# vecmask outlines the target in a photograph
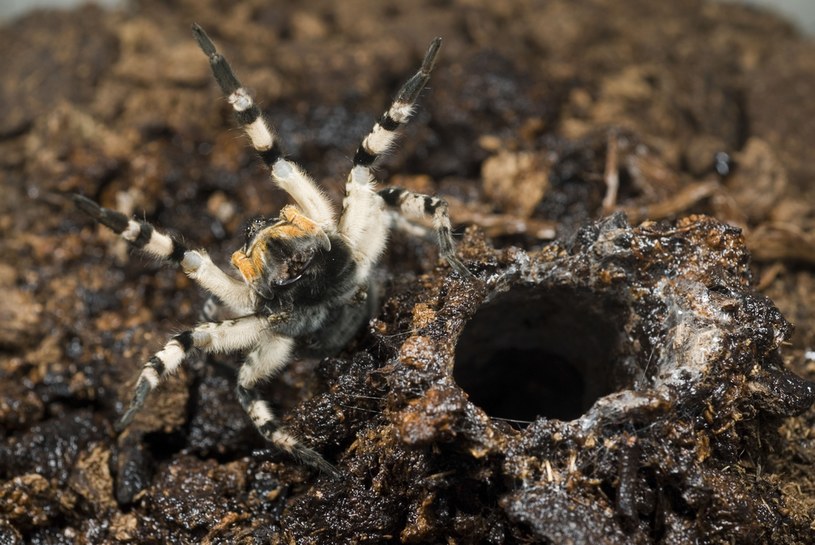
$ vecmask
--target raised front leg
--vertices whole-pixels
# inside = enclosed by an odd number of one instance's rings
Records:
[[[398,129],[410,120],[418,96],[429,80],[441,43],[441,38],[435,38],[431,44],[418,71],[401,88],[391,104],[361,143],[354,156],[352,169],[348,177],[341,217],[338,223],[339,232],[345,238],[352,250],[354,258],[357,263],[361,283],[383,251],[387,240],[387,224],[382,212],[383,208],[382,203],[375,193],[372,169],[379,158],[392,147],[395,141]]]
[[[209,58],[213,74],[222,91],[233,108],[238,122],[250,138],[252,145],[271,172],[274,181],[293,198],[305,215],[309,217],[325,229],[334,230],[334,211],[328,199],[310,178],[294,163],[286,159],[276,136],[253,99],[237,78],[228,62],[216,49],[213,43],[200,26],[196,24],[193,28],[193,34],[201,49]]]

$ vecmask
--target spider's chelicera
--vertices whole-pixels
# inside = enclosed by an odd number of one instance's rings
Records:
[[[208,56],[215,79],[233,107],[237,119],[277,185],[289,194],[296,204],[284,206],[277,218],[254,220],[246,230],[245,244],[232,255],[232,263],[242,276],[240,281],[217,267],[204,250],[190,250],[177,238],[161,232],[145,221],[129,218],[77,194],[74,198],[78,207],[128,241],[132,246],[162,260],[180,265],[184,273],[218,299],[235,318],[223,321],[208,321],[175,336],[142,367],[130,405],[119,423],[119,430],[128,425],[163,378],[173,373],[192,349],[214,352],[247,351],[238,374],[237,397],[259,432],[273,445],[305,463],[335,476],[337,469],[286,431],[257,389],[260,382],[270,378],[294,358],[301,356],[323,357],[339,351],[369,318],[373,311],[372,297],[367,297],[372,271],[385,247],[389,226],[385,209],[392,208],[410,217],[431,216],[442,255],[459,275],[472,279],[472,275],[455,255],[446,203],[441,199],[393,187],[376,191],[371,167],[392,146],[398,128],[409,121],[418,95],[427,83],[442,41],[438,37],[432,42],[418,72],[406,82],[355,153],[339,218],[329,200],[298,166],[284,157],[275,135],[256,104],[202,28],[195,24],[192,31],[201,49]]]

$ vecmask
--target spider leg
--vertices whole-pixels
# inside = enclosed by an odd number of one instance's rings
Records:
[[[429,214],[433,216],[442,254],[459,274],[469,277],[473,276],[455,256],[446,203],[441,199],[409,194],[403,190],[397,195],[390,189],[375,195],[372,168],[381,155],[388,151],[394,143],[399,127],[407,123],[412,115],[418,96],[429,80],[441,43],[441,38],[436,38],[431,43],[420,68],[400,89],[391,105],[382,115],[357,150],[353,160],[353,166],[346,185],[346,193],[339,225],[339,230],[351,247],[360,272],[360,279],[366,277],[372,265],[378,258],[384,248],[387,236],[388,224],[382,213],[382,199],[387,205],[397,207],[404,213],[414,213],[416,198],[422,207],[419,215]]]
[[[269,332],[248,355],[240,369],[236,391],[239,402],[261,435],[275,447],[300,461],[336,478],[339,474],[336,468],[325,460],[319,453],[305,446],[294,436],[283,428],[268,403],[261,396],[256,387],[260,383],[274,376],[289,363],[295,342],[290,338]]]
[[[295,200],[305,214],[325,229],[334,229],[334,211],[328,199],[305,172],[299,166],[283,157],[283,152],[274,132],[247,90],[238,79],[225,58],[218,52],[213,43],[200,26],[196,24],[192,27],[194,36],[201,49],[209,58],[213,74],[222,91],[233,108],[237,120],[249,137],[252,145],[271,172],[273,180]]]
[[[389,207],[396,209],[409,218],[421,218],[427,216],[432,217],[434,229],[436,231],[440,254],[460,276],[470,279],[475,277],[458,258],[455,254],[455,248],[452,236],[447,202],[440,198],[412,192],[402,188],[392,187],[378,191],[378,194]]]
[[[420,239],[430,243],[436,243],[438,238],[437,232],[433,228],[426,225],[409,220],[408,218],[401,214],[399,210],[389,209],[387,212],[387,219],[389,223],[389,230],[394,231],[398,231],[406,235]]]
[[[211,353],[224,352],[232,352],[248,348],[255,345],[269,326],[269,319],[255,316],[247,316],[241,318],[220,322],[203,323],[191,330],[185,331],[175,336],[158,352],[145,363],[136,384],[130,406],[116,427],[119,432],[130,424],[138,411],[144,406],[148,394],[158,386],[162,379],[175,372],[189,353],[195,348]]]
[[[205,289],[216,296],[235,312],[243,315],[252,313],[254,306],[254,293],[250,286],[228,275],[215,264],[205,251],[190,250],[177,238],[158,231],[149,223],[141,220],[129,219],[122,213],[102,207],[88,198],[74,194],[73,199],[77,207],[127,241],[131,246],[157,258],[180,266],[185,274]]]
[[[398,128],[408,122],[412,115],[418,96],[429,80],[439,50],[441,46],[441,38],[437,37],[432,41],[419,70],[402,86],[389,108],[382,115],[371,131],[356,151],[353,161],[352,178],[359,183],[367,184],[370,176],[369,170],[381,155],[388,151],[395,141]],[[362,175],[358,178],[354,177],[355,172]]]

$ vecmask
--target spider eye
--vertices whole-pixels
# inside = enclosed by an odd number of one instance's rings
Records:
[[[245,233],[245,242],[247,246],[250,244],[257,234],[260,231],[271,223],[271,220],[263,218],[255,218],[248,223],[245,228],[244,235]]]

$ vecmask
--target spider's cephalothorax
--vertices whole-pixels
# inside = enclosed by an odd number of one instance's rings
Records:
[[[442,255],[460,276],[473,277],[455,255],[446,203],[440,199],[392,187],[376,192],[371,169],[378,158],[392,146],[398,128],[410,119],[417,96],[426,85],[442,40],[434,39],[417,73],[406,82],[355,153],[339,218],[329,200],[298,166],[284,157],[275,135],[256,104],[202,29],[194,24],[193,35],[210,61],[214,76],[257,152],[270,171],[273,181],[290,195],[296,204],[284,207],[277,218],[255,220],[247,227],[245,245],[232,255],[232,261],[243,280],[237,280],[214,264],[205,251],[188,249],[181,241],[154,229],[150,224],[104,208],[83,196],[74,196],[78,207],[144,252],[180,266],[187,275],[217,298],[237,318],[203,323],[174,337],[144,365],[135,387],[132,403],[120,422],[120,428],[129,424],[159,381],[176,370],[193,348],[209,352],[247,351],[238,375],[238,400],[261,434],[277,447],[308,464],[335,475],[334,467],[283,429],[266,401],[259,396],[257,384],[271,377],[296,356],[325,356],[340,350],[371,315],[373,305],[368,294],[371,274],[386,244],[388,229],[387,207],[411,217],[431,216]]]

